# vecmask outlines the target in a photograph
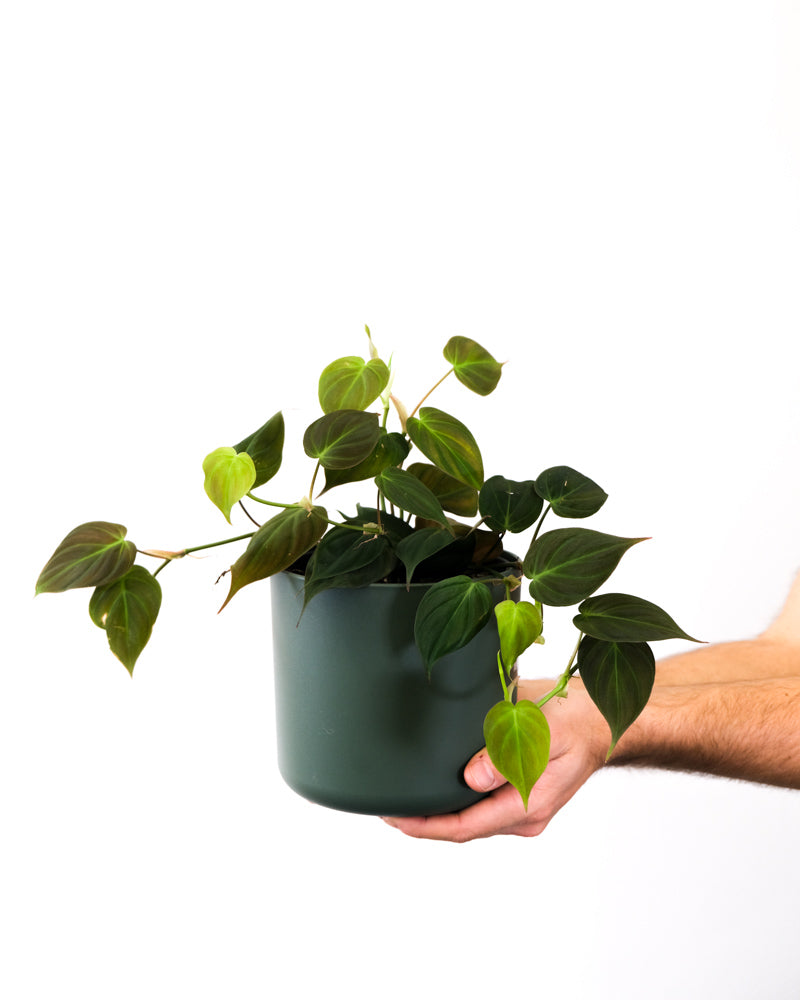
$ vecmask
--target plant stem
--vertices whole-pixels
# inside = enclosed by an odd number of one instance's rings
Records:
[[[316,466],[314,472],[308,494],[308,497],[313,501],[314,491],[314,487],[317,475],[319,470],[322,464],[318,461]]]
[[[541,526],[547,514],[551,509],[551,504],[548,504],[540,518],[538,522],[532,539],[530,544],[532,546],[538,536]]]
[[[508,686],[505,679],[504,670],[502,663],[501,655],[498,651],[497,657],[497,661],[501,684],[503,689],[504,697],[504,701],[510,701],[511,697],[509,691]]]
[[[252,500],[262,504],[286,509],[290,509],[299,506],[298,504],[288,504],[265,500],[253,494],[252,492],[248,492],[247,497]]]
[[[227,539],[192,547],[186,548],[177,553],[171,558],[167,559],[154,571],[153,576],[157,576],[160,571],[166,566],[177,559],[196,552],[217,547],[252,538],[256,532],[251,532],[246,534]]]
[[[410,415],[409,418],[414,416],[428,398],[455,369],[451,368],[423,397],[414,409]]]
[[[569,662],[567,666],[552,690],[536,702],[537,707],[541,708],[545,704],[553,697],[565,697],[569,681],[573,673],[573,664],[576,658],[580,644],[583,638],[583,633],[580,633],[575,647]]]

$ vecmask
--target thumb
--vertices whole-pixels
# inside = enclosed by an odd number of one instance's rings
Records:
[[[488,751],[484,748],[475,755],[465,767],[464,776],[466,782],[474,791],[487,792],[506,783],[506,779],[500,774],[491,762]]]

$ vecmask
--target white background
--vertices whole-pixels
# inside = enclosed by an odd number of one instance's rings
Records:
[[[654,539],[626,555],[614,584],[664,605],[687,630],[711,642],[753,636],[772,619],[800,563],[797,374],[800,185],[799,12],[794,2],[443,3],[37,2],[6,5],[0,29],[3,387],[4,637],[0,715],[0,988],[5,998],[132,997],[483,996],[503,990],[556,999],[787,1000],[800,996],[797,932],[799,799],[795,793],[685,775],[619,771],[596,775],[536,841],[500,837],[460,847],[411,841],[378,821],[312,807],[281,785],[274,758],[267,585],[248,588],[218,617],[224,589],[213,582],[233,556],[224,552],[164,571],[165,604],[152,641],[130,680],[84,612],[88,593],[31,598],[37,573],[65,532],[86,519],[120,520],[140,547],[179,548],[226,536],[229,530],[203,494],[200,460],[212,448],[238,440],[283,407],[295,443],[313,410],[317,372],[334,357],[365,351],[364,322],[396,364],[396,392],[412,406],[443,369],[440,349],[452,334],[471,335],[507,363],[500,393],[481,401],[454,385],[437,398],[474,428],[491,473],[527,479],[551,464],[570,464],[598,480],[611,495],[595,527]],[[525,671],[554,674],[569,655],[555,628]],[[294,501],[308,488],[309,463],[286,461],[274,493]]]

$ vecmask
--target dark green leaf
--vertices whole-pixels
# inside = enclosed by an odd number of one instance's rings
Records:
[[[435,494],[444,510],[462,517],[473,517],[478,511],[478,491],[473,487],[468,486],[432,465],[424,463],[414,463],[406,470],[417,478]]]
[[[549,469],[540,474],[535,483],[536,490],[551,506],[553,511],[559,516],[567,518],[584,518],[592,515],[600,509],[607,498],[607,494],[592,480],[568,467],[558,466]]]
[[[390,503],[409,513],[446,525],[447,519],[437,498],[421,481],[407,471],[395,468],[386,468],[375,480],[376,485]]]
[[[106,632],[110,649],[132,675],[136,660],[148,642],[161,605],[162,594],[160,585],[154,576],[141,566],[133,566],[123,577],[109,584],[96,588],[90,600],[89,611],[92,621]]]
[[[413,532],[414,528],[400,518],[373,508],[366,508],[358,504],[356,517],[342,515],[346,523],[359,525],[359,526],[380,524],[382,532],[386,535],[394,546],[402,539]]]
[[[414,572],[418,565],[453,543],[453,536],[449,530],[436,528],[426,528],[419,530],[415,530],[398,544],[395,551],[398,558],[404,565],[407,571],[406,582],[410,583]]]
[[[611,642],[646,642],[676,638],[699,642],[682,630],[667,613],[655,604],[637,597],[621,594],[606,594],[588,598],[578,608],[579,613],[573,620],[576,627],[582,632],[595,638]]]
[[[639,715],[649,699],[655,680],[655,658],[648,644],[644,642],[608,642],[585,636],[580,643],[577,662],[581,679],[587,691],[608,723],[611,730],[612,740],[608,755],[610,756],[620,737]]]
[[[457,419],[433,407],[421,407],[417,418],[411,417],[407,420],[406,429],[411,441],[439,469],[463,483],[479,490],[483,483],[483,465],[481,455],[476,442],[470,431]]]
[[[338,359],[325,368],[319,380],[319,401],[324,413],[330,413],[337,410],[364,410],[381,394],[388,384],[390,374],[387,365],[377,357],[367,362],[355,355]]]
[[[317,543],[328,527],[326,510],[321,507],[313,507],[310,511],[301,506],[285,510],[264,524],[251,538],[246,550],[231,567],[231,583],[229,593],[221,608],[224,608],[242,587],[282,571],[287,568]]]
[[[380,535],[361,534],[349,528],[334,527],[319,542],[307,566],[305,575],[304,606],[317,594],[328,588],[354,588],[366,586],[384,578],[392,571],[397,561],[387,537]]]
[[[496,605],[494,611],[497,621],[502,662],[506,670],[510,671],[520,655],[535,642],[542,632],[542,615],[539,608],[528,602],[508,599]]]
[[[429,675],[435,663],[442,657],[464,646],[484,627],[490,616],[493,603],[489,587],[466,576],[457,576],[434,584],[420,602],[415,621],[415,637]]]
[[[380,434],[378,414],[349,409],[335,411],[318,419],[307,428],[303,441],[304,450],[308,456],[318,460],[325,469],[345,469],[355,467],[370,455],[377,444]]]
[[[221,447],[208,454],[203,462],[203,470],[205,475],[204,486],[207,495],[223,514],[230,524],[230,510],[252,489],[256,479],[256,471],[252,458],[245,452],[238,453],[231,447]]]
[[[631,546],[645,539],[639,538],[623,538],[583,528],[564,528],[547,532],[533,543],[524,560],[523,569],[525,576],[531,580],[530,593],[536,599],[549,606],[568,606],[584,600],[606,581],[618,564],[622,556]]]
[[[381,431],[379,440],[372,452],[366,459],[352,468],[340,470],[327,469],[325,473],[325,491],[344,484],[373,478],[388,467],[401,465],[409,453],[410,447],[404,436],[397,432],[388,433]]]
[[[277,473],[281,466],[285,434],[285,427],[283,414],[278,412],[256,431],[234,447],[236,452],[245,452],[252,458],[256,472],[256,479],[251,489],[257,488],[267,482]]]
[[[454,373],[460,382],[475,393],[486,396],[494,390],[501,376],[502,365],[495,360],[490,353],[473,340],[459,335],[450,339],[444,349],[444,358],[453,365]]]
[[[495,767],[519,793],[527,810],[530,792],[548,764],[550,748],[550,730],[544,714],[532,701],[522,700],[515,704],[508,701],[501,701],[490,709],[484,721],[484,738],[490,758]]]
[[[125,575],[133,565],[136,555],[136,546],[126,539],[127,530],[123,525],[102,521],[91,521],[73,529],[60,543],[40,574],[36,586],[36,594],[47,592],[54,593],[76,588],[105,585]]]
[[[480,491],[479,500],[479,510],[486,524],[495,531],[518,533],[524,531],[533,524],[540,515],[543,505],[543,500],[536,491],[533,480],[518,482],[507,479],[501,476],[495,476],[486,480]]]

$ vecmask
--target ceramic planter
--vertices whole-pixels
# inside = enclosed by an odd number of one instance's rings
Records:
[[[290,788],[315,803],[346,811],[378,815],[428,815],[460,810],[482,798],[463,782],[463,765],[483,746],[482,722],[488,709],[503,697],[497,669],[498,636],[494,617],[468,645],[438,661],[429,682],[414,640],[414,615],[428,585],[377,584],[359,589],[330,589],[315,596],[301,616],[303,576],[285,571],[271,579],[279,769]],[[505,587],[493,587],[495,603],[505,599]]]

